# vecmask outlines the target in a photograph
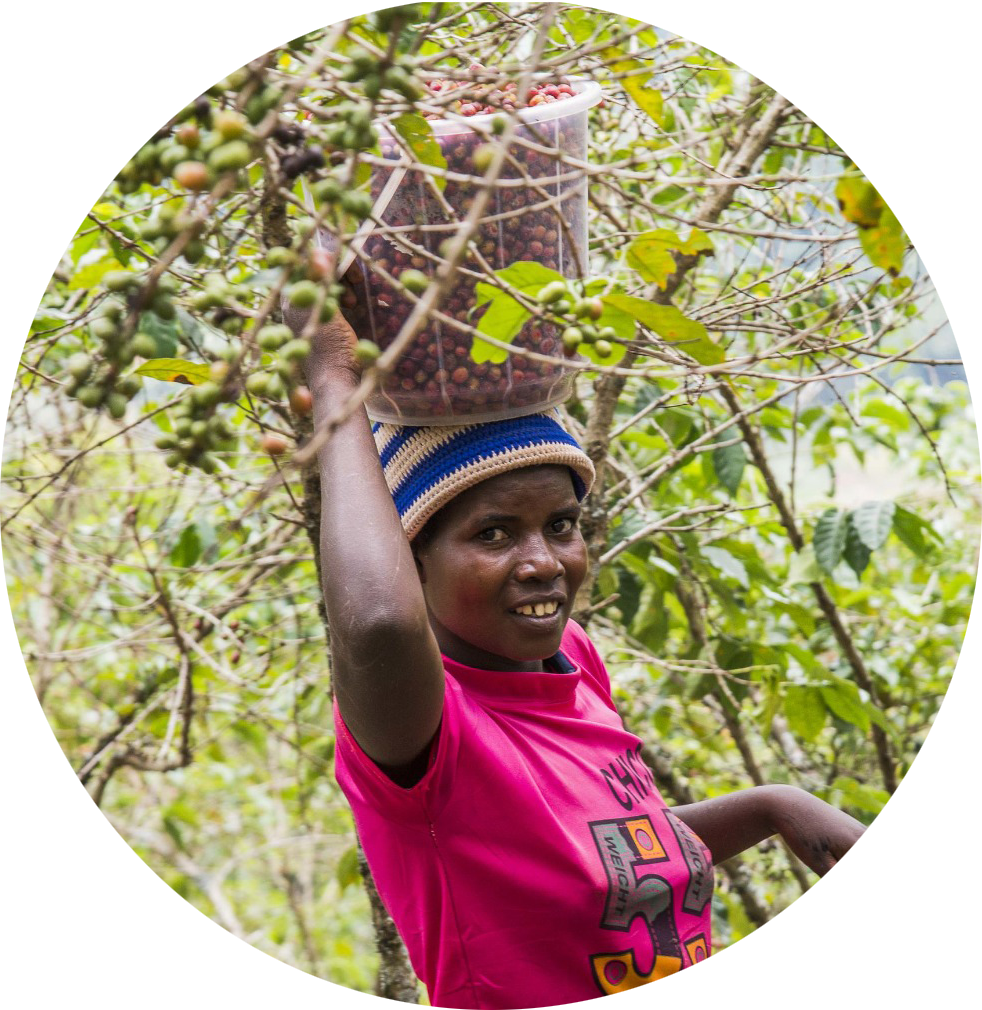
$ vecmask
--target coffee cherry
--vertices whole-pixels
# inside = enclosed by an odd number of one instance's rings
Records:
[[[127,406],[127,398],[118,392],[113,392],[108,394],[106,401],[107,408],[111,416],[115,419],[120,419],[124,416]]]
[[[362,220],[370,216],[373,206],[373,200],[369,194],[361,191],[350,190],[341,193],[340,202],[343,209],[357,218]]]
[[[314,184],[312,188],[312,194],[318,203],[334,203],[338,202],[342,194],[342,187],[340,182],[335,176],[330,176]]]
[[[314,282],[307,280],[297,282],[290,286],[287,292],[288,301],[293,308],[300,309],[309,309],[317,302],[318,288]]]
[[[486,143],[477,146],[472,153],[472,163],[475,169],[478,174],[484,174],[490,166],[495,154],[495,145],[490,143]]]
[[[310,414],[312,410],[312,396],[308,387],[303,385],[299,385],[292,390],[289,395],[289,402],[292,410],[299,416],[306,416]]]
[[[245,386],[248,392],[255,396],[262,397],[267,395],[269,387],[269,377],[264,373],[258,372],[249,375],[246,379]]]
[[[134,354],[146,358],[152,358],[156,356],[157,352],[157,341],[150,335],[143,332],[138,332],[131,342]]]
[[[100,315],[109,319],[119,322],[125,313],[124,306],[119,302],[113,299],[108,299],[102,303],[100,310]]]
[[[175,139],[183,146],[188,149],[195,149],[200,143],[200,129],[195,123],[185,122],[175,132]]]
[[[422,294],[428,287],[430,282],[430,278],[420,270],[414,269],[407,269],[402,272],[399,278],[402,285],[409,291],[415,294]]]
[[[71,376],[79,381],[83,381],[91,374],[93,367],[93,362],[90,356],[84,353],[79,352],[71,356],[66,363],[66,369]]]
[[[500,135],[505,131],[507,124],[507,118],[501,114],[493,116],[490,125],[492,132],[496,135]]]
[[[155,445],[158,449],[165,450],[170,450],[176,448],[179,440],[176,434],[164,433],[155,440]]]
[[[278,456],[284,454],[288,449],[288,441],[282,436],[273,432],[268,432],[263,435],[260,443],[263,450],[271,456]]]
[[[309,355],[311,347],[308,341],[301,339],[292,339],[280,348],[280,354],[286,362],[292,362],[296,363],[301,361]]]
[[[98,407],[103,402],[104,393],[102,389],[96,386],[82,386],[78,391],[77,398],[82,405],[90,409]]]
[[[181,161],[174,170],[174,178],[177,183],[186,189],[194,191],[199,191],[204,189],[209,185],[210,173],[207,165],[198,161]]]
[[[230,141],[241,137],[245,131],[247,126],[246,121],[242,115],[232,110],[224,110],[215,114],[213,118],[213,125],[224,141]]]
[[[567,353],[575,353],[582,340],[581,332],[575,327],[568,327],[563,333],[561,337],[564,349]]]
[[[107,317],[103,316],[94,320],[90,325],[90,330],[93,336],[97,339],[104,342],[110,342],[119,335],[119,330],[116,322]]]
[[[208,164],[214,171],[219,172],[235,171],[245,167],[252,159],[252,153],[248,144],[241,140],[233,140],[216,148],[208,155]]]
[[[288,247],[276,246],[269,249],[266,255],[266,262],[271,268],[288,267],[292,267],[297,263],[299,258],[297,253]]]
[[[293,338],[293,334],[290,328],[284,324],[270,324],[261,328],[256,335],[257,342],[261,349],[268,351],[276,351]]]
[[[616,330],[610,326],[604,326],[598,332],[598,337],[608,341],[616,338],[617,336]]]
[[[599,358],[609,358],[613,351],[613,346],[606,340],[596,340],[594,349]]]
[[[552,281],[542,288],[538,294],[538,301],[542,304],[554,304],[564,297],[567,291],[566,285],[562,282],[558,281]]]
[[[380,350],[377,344],[372,341],[365,339],[359,339],[355,345],[352,351],[353,356],[358,365],[364,368],[373,365],[380,355]]]
[[[328,295],[324,300],[321,307],[319,318],[320,323],[329,323],[335,316],[339,309],[338,301],[335,297]]]
[[[139,283],[139,277],[133,273],[128,271],[110,271],[105,274],[102,279],[103,285],[109,290],[115,292],[124,292],[136,287]]]

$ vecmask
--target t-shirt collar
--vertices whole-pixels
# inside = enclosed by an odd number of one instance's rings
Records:
[[[552,704],[564,702],[571,699],[580,680],[580,669],[561,651],[545,663],[553,668],[540,672],[504,671],[489,671],[463,665],[444,655],[443,659],[446,671],[468,692],[482,697],[490,701]]]

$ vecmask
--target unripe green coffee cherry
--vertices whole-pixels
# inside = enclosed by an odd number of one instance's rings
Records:
[[[293,334],[289,327],[283,324],[271,324],[263,327],[258,331],[256,339],[260,348],[266,351],[275,351],[292,339]]]
[[[247,127],[246,119],[240,114],[232,110],[222,110],[213,116],[213,126],[218,132],[224,141],[232,141],[242,136]]]
[[[174,423],[174,430],[176,435],[180,438],[187,438],[190,434],[192,422],[191,418],[186,416],[180,416]]]
[[[319,317],[319,321],[322,323],[330,322],[335,316],[340,308],[336,298],[329,295],[323,301]]]
[[[102,389],[96,386],[83,386],[78,390],[77,399],[82,405],[91,409],[98,407],[102,403],[104,394]]]
[[[571,345],[575,348],[583,339],[583,333],[581,329],[577,327],[571,326],[563,330],[561,338],[566,348]]]
[[[217,468],[217,464],[215,458],[210,454],[206,452],[201,454],[201,456],[197,464],[202,471],[209,475],[213,474]]]
[[[157,352],[157,342],[152,336],[144,332],[138,332],[131,342],[134,354],[146,358],[152,358],[156,356]]]
[[[495,153],[495,145],[490,143],[477,145],[472,154],[472,163],[477,174],[484,174],[490,166]]]
[[[352,352],[355,360],[361,367],[367,367],[372,365],[378,358],[381,352],[377,344],[372,341],[365,339],[359,339],[355,345]]]
[[[299,258],[297,253],[288,247],[276,246],[269,249],[266,255],[267,264],[272,268],[289,267],[295,266]]]
[[[553,311],[558,315],[568,315],[571,309],[571,302],[564,298],[553,303]]]
[[[373,203],[371,196],[367,193],[359,191],[350,190],[342,193],[340,200],[343,209],[360,220],[367,218],[371,214]]]
[[[538,294],[538,301],[542,304],[554,304],[564,297],[567,291],[566,285],[559,281],[553,281],[543,287]]]
[[[167,454],[165,458],[165,463],[167,467],[173,469],[181,465],[183,461],[183,453],[176,451]]]
[[[203,441],[207,433],[208,427],[206,421],[200,419],[192,422],[190,434],[192,438],[199,442]]]
[[[192,239],[186,244],[182,253],[183,258],[190,264],[196,264],[202,259],[205,254],[206,250],[204,243],[197,239]]]
[[[293,339],[280,348],[280,355],[288,362],[299,362],[309,355],[310,351],[310,342],[300,339]]]
[[[125,310],[123,305],[114,299],[107,299],[102,304],[100,308],[100,315],[116,322],[120,321],[123,317]]]
[[[162,168],[168,172],[173,172],[177,165],[189,159],[190,151],[180,143],[173,143],[164,148],[160,155],[159,160]]]
[[[311,308],[315,303],[317,299],[318,289],[316,284],[311,281],[299,281],[292,285],[287,291],[287,297],[291,306],[298,309],[304,309]]]
[[[73,378],[81,382],[85,380],[91,374],[93,367],[93,363],[91,357],[84,353],[79,352],[71,356],[66,363],[66,369]]]
[[[340,199],[342,192],[342,187],[338,179],[332,175],[316,183],[312,188],[312,193],[315,199],[321,203],[335,203]]]
[[[595,342],[594,349],[598,357],[603,358],[609,358],[613,351],[613,347],[608,341],[600,339]]]
[[[246,379],[245,386],[248,392],[253,395],[261,397],[267,395],[269,387],[269,378],[266,373],[258,372],[249,375]]]
[[[123,366],[128,365],[135,359],[135,352],[132,341],[129,341],[115,351],[114,356],[116,363]]]
[[[119,330],[116,322],[106,317],[99,317],[90,324],[90,331],[95,338],[106,343],[111,343],[119,334]]]
[[[251,147],[243,140],[233,140],[218,147],[208,155],[208,165],[216,172],[236,171],[245,167],[252,159]]]
[[[507,118],[500,114],[493,117],[490,124],[492,132],[496,135],[501,135],[504,131],[507,125]]]
[[[119,393],[129,399],[136,395],[142,387],[142,383],[138,375],[129,375],[121,378],[117,383],[117,389]]]
[[[155,441],[155,446],[161,450],[168,450],[176,448],[178,444],[178,439],[175,434],[165,433],[158,437]]]
[[[112,392],[107,395],[106,402],[107,408],[111,416],[115,419],[120,419],[124,416],[127,406],[127,398],[117,392]]]
[[[159,293],[153,297],[150,308],[160,318],[167,321],[172,320],[176,317],[176,308],[165,293]]]
[[[282,380],[279,375],[273,374],[268,377],[267,395],[270,399],[279,400],[285,395],[285,387]]]
[[[204,407],[209,407],[213,406],[219,402],[221,394],[220,387],[215,383],[208,381],[195,388],[192,394],[192,400],[197,406]]]
[[[403,271],[399,277],[401,283],[405,289],[415,294],[422,294],[428,287],[430,282],[430,278],[420,270],[414,269],[408,269]]]
[[[616,330],[610,326],[606,326],[599,329],[598,336],[600,339],[609,340],[615,339],[617,336]]]
[[[111,291],[118,292],[125,292],[137,286],[141,279],[135,274],[129,271],[110,271],[105,274],[102,279],[103,286]]]

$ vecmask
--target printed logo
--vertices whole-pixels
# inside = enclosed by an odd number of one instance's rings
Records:
[[[626,932],[635,918],[641,916],[648,928],[655,954],[651,969],[645,974],[639,970],[634,951],[630,949],[595,955],[591,959],[594,976],[602,992],[606,994],[623,991],[679,971],[682,966],[681,949],[672,907],[672,891],[668,882],[654,872],[638,876],[638,869],[654,866],[669,859],[648,816],[590,823],[593,838],[607,875],[608,887],[601,927]]]

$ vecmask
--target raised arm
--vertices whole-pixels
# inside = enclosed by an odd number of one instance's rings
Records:
[[[332,682],[342,718],[362,749],[397,780],[408,784],[418,778],[417,766],[438,729],[443,706],[444,674],[439,648],[428,622],[426,605],[411,550],[383,476],[367,414],[358,408],[320,449],[318,457],[321,491],[321,549],[323,590],[331,632]],[[313,398],[315,426],[320,426],[348,398],[361,381],[351,350],[356,336],[340,315],[316,331],[305,369]],[[304,323],[295,317],[288,320],[296,330]]]
[[[780,834],[799,858],[816,873],[823,875],[846,853],[865,830],[862,824],[850,816],[801,789],[785,785],[769,785],[750,788],[709,800],[671,808],[671,812],[685,822],[703,841],[712,853],[714,863],[719,863],[775,834]]]

